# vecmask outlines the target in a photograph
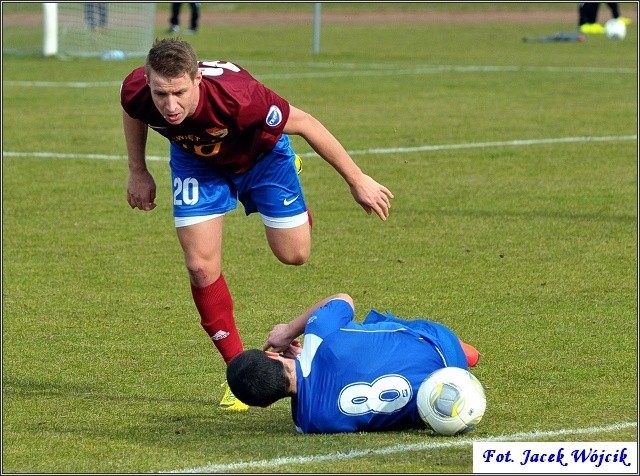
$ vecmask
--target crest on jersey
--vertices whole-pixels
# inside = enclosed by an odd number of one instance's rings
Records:
[[[224,137],[228,134],[228,129],[226,128],[222,129],[213,127],[215,128],[206,129],[206,132],[215,137],[223,138]]]
[[[270,108],[268,113],[266,117],[266,124],[272,127],[278,126],[281,122],[283,117],[280,108],[273,104]]]

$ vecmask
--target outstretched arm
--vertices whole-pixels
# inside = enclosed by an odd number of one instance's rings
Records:
[[[275,352],[281,352],[297,354],[296,350],[289,347],[299,347],[299,344],[294,344],[296,338],[302,335],[309,317],[318,309],[333,299],[341,299],[349,303],[352,308],[354,308],[354,302],[350,295],[343,293],[338,293],[325,298],[314,304],[287,324],[279,324],[275,325],[268,335],[268,337],[263,346],[264,351],[272,349]]]
[[[290,114],[286,125],[283,131],[288,134],[299,135],[327,162],[342,176],[349,186],[354,199],[359,203],[368,214],[375,212],[384,221],[389,215],[390,201],[394,196],[391,191],[364,173],[355,163],[341,144],[326,128],[323,124],[311,115],[293,106],[290,106]]]
[[[154,180],[147,168],[145,155],[146,151],[146,143],[148,131],[147,125],[140,121],[131,117],[123,110],[123,125],[126,144],[128,153],[129,175],[127,190],[127,199],[131,208],[136,208],[147,211],[154,209],[156,206],[155,202],[156,194],[156,185]]]

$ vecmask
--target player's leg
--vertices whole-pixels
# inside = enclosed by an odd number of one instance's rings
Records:
[[[444,325],[436,322],[431,321],[417,320],[424,322],[423,328],[433,335],[436,341],[440,347],[447,360],[447,365],[465,368],[465,364],[469,367],[474,367],[478,362],[480,355],[476,348],[462,341],[451,329]],[[422,325],[417,323],[411,325]]]
[[[200,315],[201,325],[225,361],[227,363],[243,350],[241,339],[235,322],[232,297],[221,269],[223,214],[200,223],[176,228],[180,244],[183,250],[185,263],[189,276],[192,296],[196,307]]]
[[[587,2],[583,5],[585,5],[585,17],[587,23],[597,23],[597,19],[600,3],[601,2]]]
[[[98,4],[99,16],[99,24],[100,28],[105,28],[107,24],[108,13],[107,8],[108,10],[108,6],[107,3],[102,2]]]
[[[617,19],[622,22],[626,25],[628,26],[632,23],[631,19],[627,17],[621,16],[619,3],[615,2],[617,3],[607,3],[613,19]]]
[[[232,297],[221,269],[223,214],[199,223],[177,228],[177,232],[185,257],[185,263],[189,274],[192,297],[200,316],[201,325],[224,360],[226,364],[243,351],[243,346],[235,321]],[[225,381],[222,385],[225,389],[219,405],[223,410],[244,411],[249,407],[235,398]]]
[[[295,224],[284,222],[279,223],[280,228],[275,228],[265,224],[265,230],[267,241],[273,253],[281,263],[292,265],[302,265],[307,261],[310,255],[311,249],[310,227],[308,221],[308,217],[302,225],[295,226]],[[286,226],[293,226],[287,229]]]
[[[92,31],[96,28],[95,14],[94,9],[95,11],[95,4],[92,2],[86,2],[83,6],[85,20],[87,24]]]
[[[309,210],[305,208],[306,209],[287,217],[274,217],[271,212],[260,213],[265,227],[265,232],[267,241],[273,253],[281,263],[291,265],[301,265],[307,262],[311,253],[311,216]],[[289,209],[288,212],[293,214],[293,210]]]
[[[436,322],[430,322],[431,331],[435,335],[439,345],[447,359],[449,366],[455,366],[463,368],[468,367],[476,366],[479,356],[475,348],[464,343],[451,329],[444,325]]]
[[[586,2],[579,5],[579,23],[581,32],[587,34],[600,34],[604,33],[604,28],[601,24],[597,23],[597,16],[599,8],[599,2]]]
[[[396,317],[388,311],[384,314],[372,309],[365,317],[363,322],[366,324],[383,322],[388,321],[400,323],[417,331],[426,332],[428,336],[432,336],[432,341],[438,343],[447,361],[447,365],[457,366],[464,368],[465,360],[468,367],[474,367],[478,362],[480,355],[476,348],[464,342],[449,328],[439,323],[423,319],[413,319],[409,320]]]
[[[585,6],[585,3],[581,2],[582,3],[578,3],[578,16],[579,20],[578,23],[578,27],[582,26],[584,24],[588,23],[587,14],[587,10]]]
[[[477,364],[480,357],[479,351],[473,346],[459,339],[461,345],[466,357],[467,363],[469,367],[475,367]]]
[[[616,19],[620,17],[620,13],[619,6],[617,2],[611,2],[606,5],[608,6],[612,16],[612,18]]]
[[[200,3],[190,3],[191,12],[190,27],[193,32],[197,31],[198,27]]]
[[[288,137],[284,135],[270,154],[266,154],[250,171],[238,178],[236,184],[239,191],[239,198],[248,214],[258,211],[264,224],[267,241],[274,255],[284,264],[301,265],[307,261],[311,252],[311,222],[298,174],[299,161],[290,146]]]
[[[195,159],[179,147],[172,145],[170,164],[173,188],[173,211],[177,235],[184,254],[185,265],[188,271],[193,299],[201,318],[202,326],[227,363],[243,349],[235,323],[233,312],[233,302],[221,269],[223,217],[226,212],[236,208],[235,188],[226,178],[210,167],[205,162]]]
[[[170,27],[169,32],[175,33],[179,31],[179,16],[181,7],[181,3],[177,2],[173,2],[171,5]]]

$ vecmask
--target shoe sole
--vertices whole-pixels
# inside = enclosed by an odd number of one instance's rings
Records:
[[[246,411],[248,410],[248,406],[241,406],[234,404],[235,405],[230,405],[226,406],[220,405],[219,408],[224,411]]]

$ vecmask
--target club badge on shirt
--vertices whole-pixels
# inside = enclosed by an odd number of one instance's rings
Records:
[[[215,128],[206,129],[206,132],[212,136],[222,138],[228,135],[228,129],[226,128],[221,128],[213,127]]]
[[[279,107],[273,104],[270,108],[268,113],[266,117],[266,124],[272,127],[276,127],[281,123],[282,119],[282,113]]]

